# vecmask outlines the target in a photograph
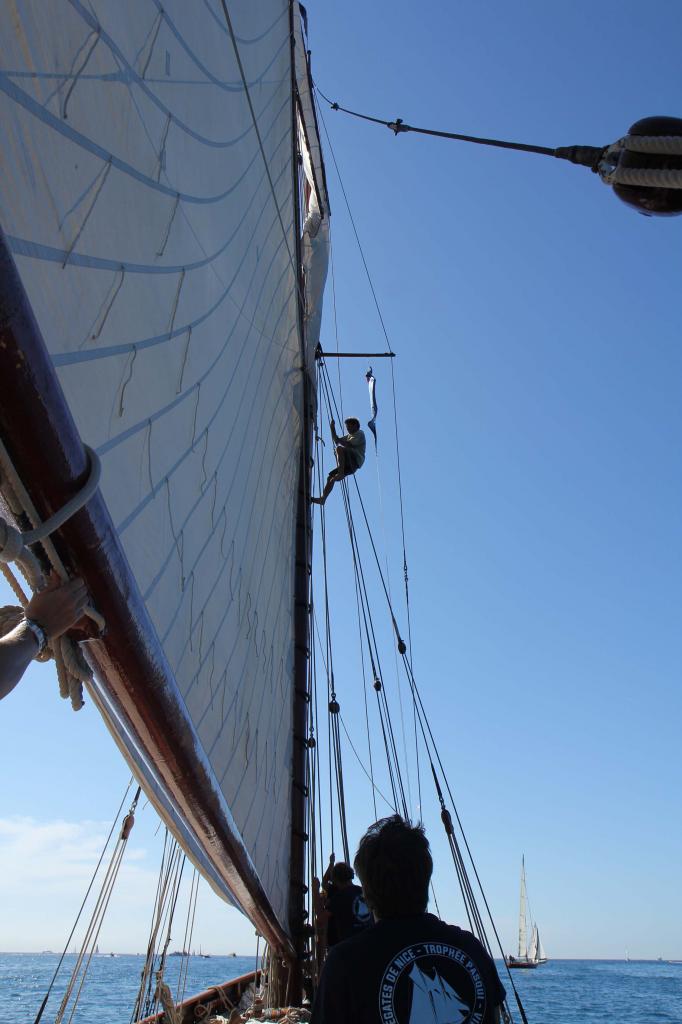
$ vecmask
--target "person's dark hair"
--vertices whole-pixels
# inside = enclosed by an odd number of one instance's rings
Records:
[[[331,881],[336,884],[344,884],[352,881],[354,877],[354,870],[345,862],[341,861],[334,864],[331,874]]]
[[[428,902],[428,893],[433,867],[429,844],[422,826],[415,826],[397,815],[378,820],[367,831],[360,841],[354,861],[354,867],[362,886],[365,899],[369,907],[381,918],[405,916],[425,912]]]
[[[360,429],[360,422],[357,418],[351,417],[345,420],[345,424],[350,432],[348,433],[353,433]]]

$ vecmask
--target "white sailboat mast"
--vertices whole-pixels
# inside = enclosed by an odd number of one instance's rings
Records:
[[[527,958],[526,914],[526,904],[527,900],[526,891],[525,864],[525,860],[523,856],[522,857],[520,889],[519,932],[518,952],[518,956],[521,960]]]

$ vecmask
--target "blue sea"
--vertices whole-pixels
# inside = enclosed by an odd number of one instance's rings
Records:
[[[682,1024],[682,966],[650,961],[558,961],[549,962],[536,970],[513,972],[514,981],[526,1011],[529,1024],[659,1024]],[[94,958],[74,1024],[129,1024],[143,962],[141,956],[121,955],[116,957],[102,956]],[[0,1024],[32,1024],[58,961],[54,954],[0,954]],[[254,957],[214,957],[207,959],[191,957],[186,995],[254,969]],[[42,1024],[52,1024],[65,985],[59,984],[42,1019]],[[172,958],[168,961],[167,978],[174,993],[181,958]],[[502,968],[501,974],[509,995],[513,1018],[519,1024],[521,1020],[509,983]],[[72,967],[75,957],[69,956],[65,961],[66,968]]]

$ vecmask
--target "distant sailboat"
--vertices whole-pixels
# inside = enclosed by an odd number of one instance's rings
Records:
[[[460,1024],[469,1017],[471,1009],[458,995],[451,985],[436,972],[433,979],[414,964],[408,978],[412,981],[412,999],[409,1024]]]
[[[512,968],[535,968],[548,960],[541,942],[537,925],[532,923],[530,946],[527,942],[527,900],[525,866],[525,860],[522,856],[520,891],[519,927],[518,953],[516,957],[510,954],[506,959],[507,967]]]

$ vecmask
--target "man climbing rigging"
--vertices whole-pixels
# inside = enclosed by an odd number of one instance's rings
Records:
[[[348,432],[345,436],[339,437],[336,432],[334,419],[330,420],[330,428],[335,447],[337,467],[329,473],[324,489],[320,497],[312,497],[311,501],[316,504],[324,505],[327,498],[336,483],[355,473],[363,464],[365,459],[366,443],[365,433],[360,429],[360,421],[353,417],[344,420]]]
[[[498,1024],[505,995],[493,961],[481,943],[470,932],[447,924],[426,912],[433,861],[423,828],[409,823],[397,815],[375,822],[361,840],[353,863],[376,924],[331,948],[320,978],[312,1016],[312,1024],[423,1024],[427,1022],[457,1022],[461,1024]]]

